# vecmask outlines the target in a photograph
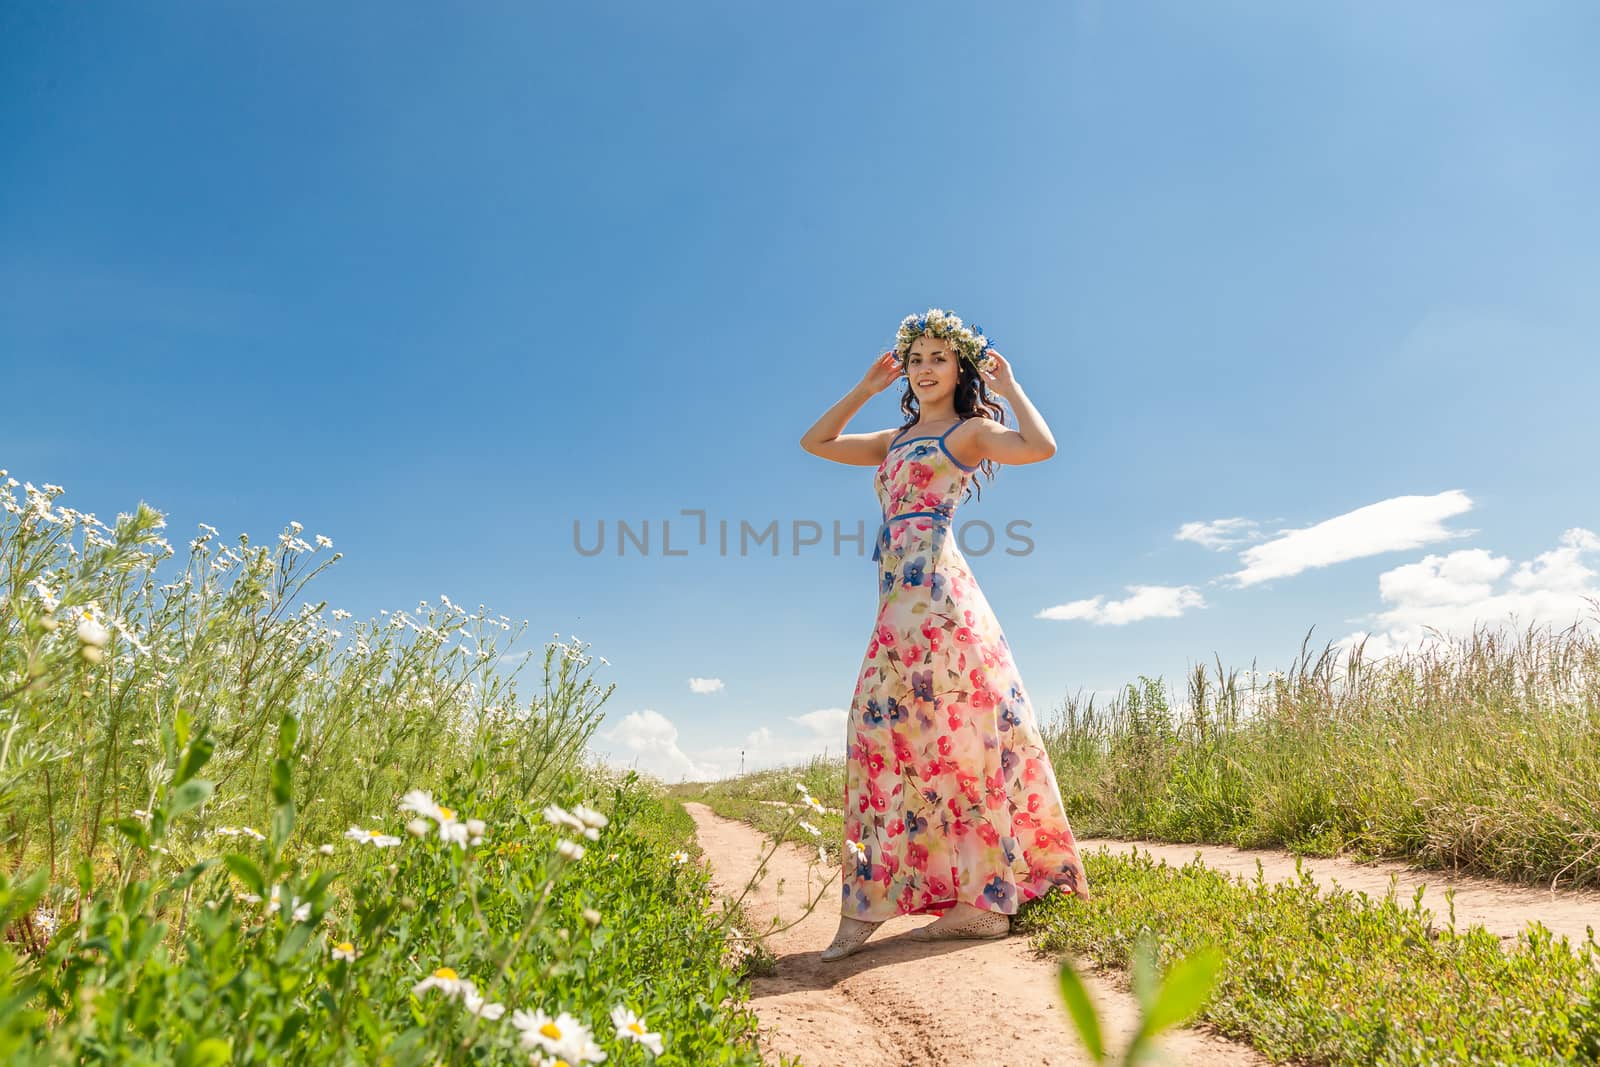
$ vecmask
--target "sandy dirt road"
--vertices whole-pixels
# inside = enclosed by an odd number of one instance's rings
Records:
[[[829,964],[817,958],[836,930],[838,913],[831,892],[804,921],[766,939],[778,962],[774,975],[751,978],[751,1003],[761,1021],[763,1055],[775,1064],[780,1053],[799,1057],[807,1067],[1009,1067],[1090,1064],[1059,1001],[1055,960],[1034,955],[1022,935],[1000,940],[921,944],[905,940],[904,933],[933,920],[929,915],[888,920],[859,953]],[[719,817],[703,804],[686,803],[713,871],[713,884],[720,893],[736,895],[749,880],[769,842],[748,824]],[[760,930],[776,915],[786,924],[798,916],[820,887],[808,864],[815,853],[786,844],[773,855],[764,881],[743,903]],[[1250,1048],[1191,1028],[1166,1034],[1163,1044],[1168,1064],[1263,1065],[1270,1062]],[[1090,977],[1090,990],[1106,1022],[1108,1044],[1121,1049],[1136,1024],[1136,1005],[1130,992],[1104,977]],[[832,886],[837,871],[823,875]]]

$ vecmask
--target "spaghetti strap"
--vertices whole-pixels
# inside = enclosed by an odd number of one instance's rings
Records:
[[[949,433],[959,426],[965,421],[965,417],[961,417],[945,431],[939,436],[938,440],[942,443]]]

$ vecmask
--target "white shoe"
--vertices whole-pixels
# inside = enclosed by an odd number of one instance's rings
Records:
[[[1008,936],[1010,929],[1010,915],[979,909],[978,914],[952,921],[948,915],[910,932],[907,936],[915,941],[929,941],[967,939],[993,939]]]
[[[859,920],[843,915],[839,929],[832,943],[822,951],[819,957],[822,961],[832,961],[844,958],[859,950],[882,923]]]

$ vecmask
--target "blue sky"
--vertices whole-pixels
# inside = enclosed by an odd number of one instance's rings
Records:
[[[0,462],[15,478],[65,485],[64,504],[108,516],[143,499],[167,513],[174,544],[205,522],[259,541],[297,520],[346,554],[321,585],[331,604],[366,616],[446,595],[588,643],[616,688],[595,751],[677,780],[838,749],[878,595],[867,550],[793,547],[791,522],[875,523],[871,474],[806,455],[797,439],[862,373],[906,313],[941,305],[985,326],[1050,425],[1061,449],[1049,463],[1002,470],[960,519],[1028,523],[1031,553],[970,555],[1043,719],[1070,693],[1111,692],[1144,673],[1180,686],[1194,663],[1283,670],[1302,647],[1372,632],[1375,649],[1509,615],[1570,625],[1599,593],[1600,503],[1592,461],[1600,316],[1600,149],[1593,134],[1600,8],[1585,4],[1083,5],[398,4],[11,5],[0,17]],[[736,554],[739,522],[780,525],[780,554]],[[852,431],[898,423],[894,389],[867,404]],[[653,529],[649,551],[615,555],[616,521]],[[607,552],[581,556],[572,536],[605,520]],[[691,543],[692,509],[713,523],[710,546]],[[719,519],[736,532],[729,556],[714,551]]]

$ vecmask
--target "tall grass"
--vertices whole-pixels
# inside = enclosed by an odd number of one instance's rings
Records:
[[[755,1024],[729,953],[728,918],[711,915],[706,874],[685,861],[693,820],[647,784],[586,763],[582,753],[613,687],[599,683],[584,645],[547,641],[532,683],[522,677],[541,657],[508,651],[526,625],[448,600],[359,622],[311,594],[313,579],[339,558],[325,536],[308,541],[294,522],[269,545],[225,544],[204,525],[182,561],[161,535],[164,519],[144,504],[110,524],[58,504],[60,487],[21,485],[0,470],[0,981],[0,1058],[6,1062],[529,1063],[547,1052],[568,1062],[756,1064]]]
[[[487,744],[516,759],[508,788],[527,798],[552,790],[573,767],[600,720],[599,706],[613,690],[594,679],[590,659],[576,646],[547,642],[537,691],[524,701],[518,677],[534,658],[506,652],[526,627],[482,608],[469,612],[447,600],[361,622],[306,595],[313,579],[340,558],[327,537],[308,542],[295,522],[268,545],[224,544],[209,526],[189,543],[187,559],[162,581],[156,570],[176,553],[159,533],[165,521],[145,504],[108,527],[93,516],[53,504],[60,488],[29,489],[24,503],[5,485],[0,497],[0,791],[1,835],[12,869],[42,863],[56,873],[102,853],[110,823],[147,808],[163,762],[160,730],[180,709],[215,742],[209,769],[217,789],[194,832],[265,825],[273,735],[286,712],[300,723],[292,773],[305,833],[330,839],[417,783],[441,780]],[[97,625],[106,632],[103,650],[81,636]]]
[[[1103,835],[1404,857],[1429,865],[1478,871],[1513,880],[1576,884],[1600,883],[1600,637],[1576,624],[1561,632],[1549,627],[1508,632],[1479,625],[1469,638],[1437,637],[1427,648],[1377,660],[1364,660],[1359,646],[1342,659],[1331,646],[1312,660],[1305,647],[1288,672],[1210,672],[1201,664],[1187,680],[1187,701],[1174,707],[1160,681],[1142,677],[1108,705],[1068,698],[1045,728],[1046,740],[1074,826],[1082,835]]]

